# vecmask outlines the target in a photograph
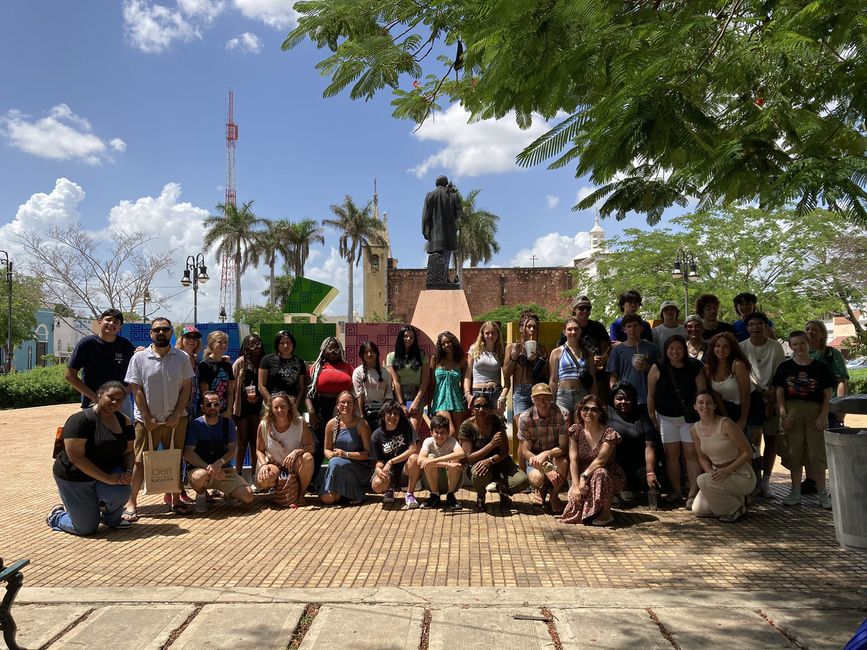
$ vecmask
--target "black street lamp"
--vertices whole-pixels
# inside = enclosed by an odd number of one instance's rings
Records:
[[[220,308],[219,317],[221,323],[225,323],[227,316],[226,311],[224,306]]]
[[[143,313],[142,317],[143,319],[142,323],[147,323],[146,311],[147,309],[147,303],[151,298],[148,287],[146,288],[143,295]]]
[[[185,270],[181,282],[182,286],[187,287],[192,283],[194,295],[194,316],[193,324],[198,323],[197,312],[197,295],[199,283],[205,284],[209,279],[204,261],[204,255],[200,253],[194,257],[192,255],[187,257]]]
[[[685,307],[684,314],[684,318],[690,314],[689,303],[689,282],[697,280],[700,276],[697,272],[697,266],[695,256],[690,252],[681,248],[677,250],[676,259],[672,271],[672,277],[676,280],[682,279],[684,287],[684,303]]]
[[[0,259],[0,264],[6,266],[6,279],[8,299],[8,310],[7,333],[6,349],[5,370],[7,374],[11,372],[12,364],[12,267],[12,263],[6,251],[0,251],[1,256]]]

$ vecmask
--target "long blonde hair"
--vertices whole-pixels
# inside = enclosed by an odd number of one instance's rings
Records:
[[[213,360],[218,361],[222,359],[222,357],[216,357],[213,355],[211,346],[220,337],[224,338],[228,345],[228,337],[226,333],[219,330],[217,330],[210,333],[207,338],[207,344],[203,353],[203,360]]]
[[[481,327],[476,340],[470,347],[469,354],[474,360],[478,360],[483,352],[486,348],[484,338],[484,334],[487,328],[493,328],[497,333],[497,340],[493,353],[498,362],[502,364],[504,356],[504,346],[502,334],[498,323],[489,320],[484,322]]]
[[[266,428],[266,431],[270,432],[272,428],[274,419],[273,412],[274,399],[281,399],[285,401],[287,405],[287,416],[291,425],[299,415],[297,406],[293,397],[285,392],[279,391],[271,394],[269,404],[264,410],[263,422]]]

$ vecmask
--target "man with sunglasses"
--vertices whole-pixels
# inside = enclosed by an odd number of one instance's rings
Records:
[[[154,449],[161,443],[168,449],[173,437],[175,449],[183,449],[187,423],[186,408],[189,398],[194,373],[188,355],[180,349],[171,346],[172,322],[165,317],[155,317],[150,326],[151,346],[135,354],[130,362],[125,379],[135,400],[134,414],[136,435],[134,445],[135,463],[132,481],[132,492],[124,513],[124,519],[135,522],[138,518],[136,510],[138,494],[143,482],[143,453],[147,448],[149,431],[152,436]],[[171,512],[189,514],[189,507],[179,501],[179,494],[172,494]]]
[[[486,486],[493,481],[500,496],[501,507],[507,508],[511,503],[511,495],[521,492],[529,486],[528,476],[518,467],[509,454],[509,444],[505,423],[494,411],[489,397],[484,394],[476,396],[471,402],[472,416],[461,424],[459,435],[459,441],[466,454],[470,477],[477,492],[476,510],[485,511]]]

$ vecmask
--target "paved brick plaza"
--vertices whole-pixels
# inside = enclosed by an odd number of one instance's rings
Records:
[[[141,498],[141,521],[128,530],[105,532],[86,539],[50,531],[43,521],[50,507],[59,501],[51,474],[52,432],[77,406],[64,405],[0,412],[0,553],[6,559],[31,558],[25,579],[28,587],[162,586],[288,588],[402,586],[669,588],[680,589],[758,589],[848,592],[867,586],[867,554],[842,549],[835,540],[831,513],[820,509],[815,497],[806,497],[802,506],[791,508],[759,500],[746,520],[729,526],[713,520],[696,520],[686,509],[652,512],[643,507],[615,511],[618,525],[610,530],[566,525],[530,506],[522,494],[509,514],[490,504],[488,515],[466,509],[453,515],[428,511],[385,511],[376,497],[360,508],[310,507],[293,511],[273,510],[264,496],[249,510],[215,505],[207,515],[173,516],[153,497]],[[783,495],[786,478],[780,473],[774,489]],[[458,495],[468,506],[474,495],[465,490]]]

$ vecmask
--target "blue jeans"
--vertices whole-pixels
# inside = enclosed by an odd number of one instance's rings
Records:
[[[513,406],[513,415],[516,416],[525,411],[530,409],[533,406],[531,396],[532,384],[518,384],[513,386]]]
[[[83,482],[68,481],[54,476],[65,510],[53,514],[48,522],[51,529],[78,535],[89,535],[95,533],[99,527],[101,517],[107,526],[116,527],[120,524],[124,506],[130,497],[131,489],[130,485],[111,485],[94,480]],[[100,512],[100,502],[105,503],[105,513]]]

